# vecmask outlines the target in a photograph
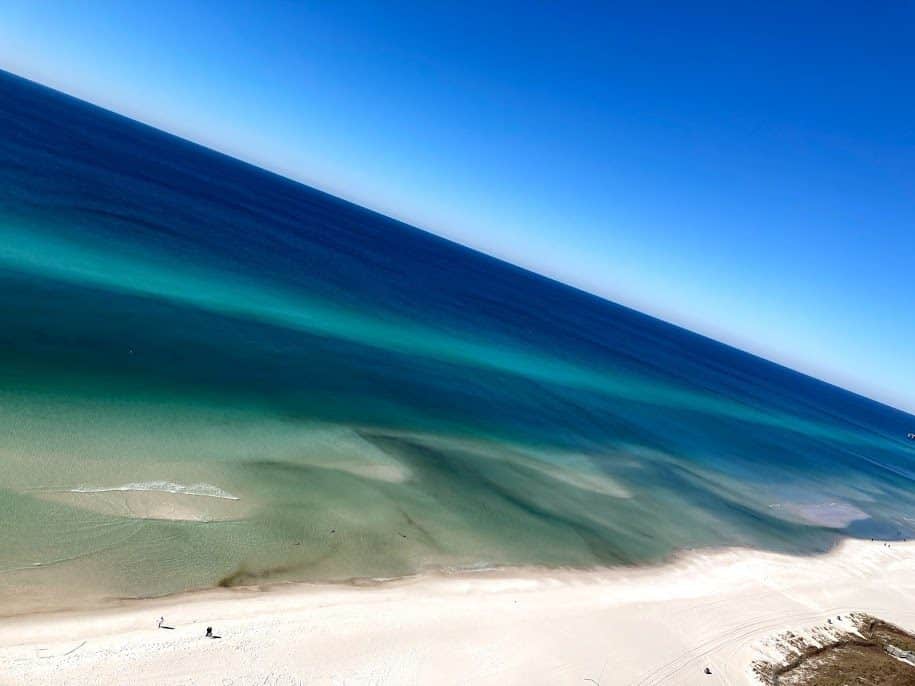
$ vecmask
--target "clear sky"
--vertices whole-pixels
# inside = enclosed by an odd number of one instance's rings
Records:
[[[54,2],[6,0],[0,6],[0,67],[294,178],[452,239],[910,411],[915,410],[915,2],[499,3],[226,2]]]

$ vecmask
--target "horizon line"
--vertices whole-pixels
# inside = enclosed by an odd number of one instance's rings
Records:
[[[100,111],[110,116],[115,116],[135,126],[141,126],[158,134],[170,137],[183,144],[193,146],[211,155],[217,155],[237,164],[244,165],[260,173],[268,174],[281,180],[321,194],[335,201],[344,203],[362,212],[368,212],[430,237],[473,252],[485,258],[570,290],[581,296],[592,298],[675,328],[688,334],[752,357],[766,363],[908,416],[915,420],[915,408],[908,409],[874,397],[820,377],[740,346],[717,338],[690,327],[615,300],[608,296],[514,262],[509,259],[443,235],[382,210],[372,208],[355,199],[345,197],[335,190],[327,190],[309,181],[297,178],[287,171],[272,168],[264,164],[198,141],[158,125],[112,109],[56,87],[48,85],[28,76],[24,76],[0,67],[0,73]]]

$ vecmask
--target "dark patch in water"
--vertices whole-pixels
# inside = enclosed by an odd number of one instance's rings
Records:
[[[287,578],[302,570],[302,565],[286,565],[257,570],[252,569],[242,565],[233,572],[220,579],[216,582],[216,586],[228,588],[233,587],[254,585],[258,583],[265,582],[282,578]]]

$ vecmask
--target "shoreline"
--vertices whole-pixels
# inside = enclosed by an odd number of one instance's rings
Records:
[[[735,548],[682,553],[659,565],[581,570],[507,567],[451,572],[440,570],[388,580],[330,583],[289,582],[266,586],[207,589],[151,599],[127,599],[100,609],[37,613],[0,618],[0,682],[57,683],[116,682],[125,669],[140,669],[130,683],[221,684],[264,684],[539,683],[548,684],[685,683],[754,683],[751,664],[765,655],[764,639],[784,631],[824,622],[828,616],[863,611],[912,630],[915,622],[915,542],[887,542],[846,539],[823,555],[797,556]],[[212,625],[220,641],[203,639],[204,627]],[[159,615],[175,630],[156,629]]]
[[[832,545],[825,550],[800,553],[784,552],[747,546],[711,546],[678,549],[657,560],[589,566],[525,564],[500,564],[465,566],[426,565],[411,573],[388,577],[355,576],[346,578],[284,579],[273,581],[266,578],[260,582],[201,586],[158,595],[130,596],[100,595],[84,604],[55,607],[30,607],[5,614],[0,596],[0,623],[32,617],[103,613],[141,604],[165,603],[228,591],[251,592],[255,593],[294,589],[304,592],[310,589],[321,589],[376,588],[419,580],[431,579],[474,578],[485,576],[532,577],[560,577],[566,575],[581,577],[626,573],[655,572],[687,563],[694,558],[705,558],[728,554],[751,553],[803,559],[825,557],[833,554],[847,542],[865,540],[837,535]],[[907,541],[887,541],[880,543],[903,544]],[[23,567],[20,571],[27,571],[31,567]]]

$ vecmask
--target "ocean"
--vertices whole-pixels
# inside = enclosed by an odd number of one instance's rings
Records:
[[[431,570],[526,565],[586,567],[658,563],[686,548],[744,546],[800,554],[820,554],[843,537],[903,539],[915,532],[915,442],[906,440],[915,417],[632,310],[529,272],[297,183],[0,71],[0,614],[93,605],[120,598],[154,596],[215,586],[389,578]]]

